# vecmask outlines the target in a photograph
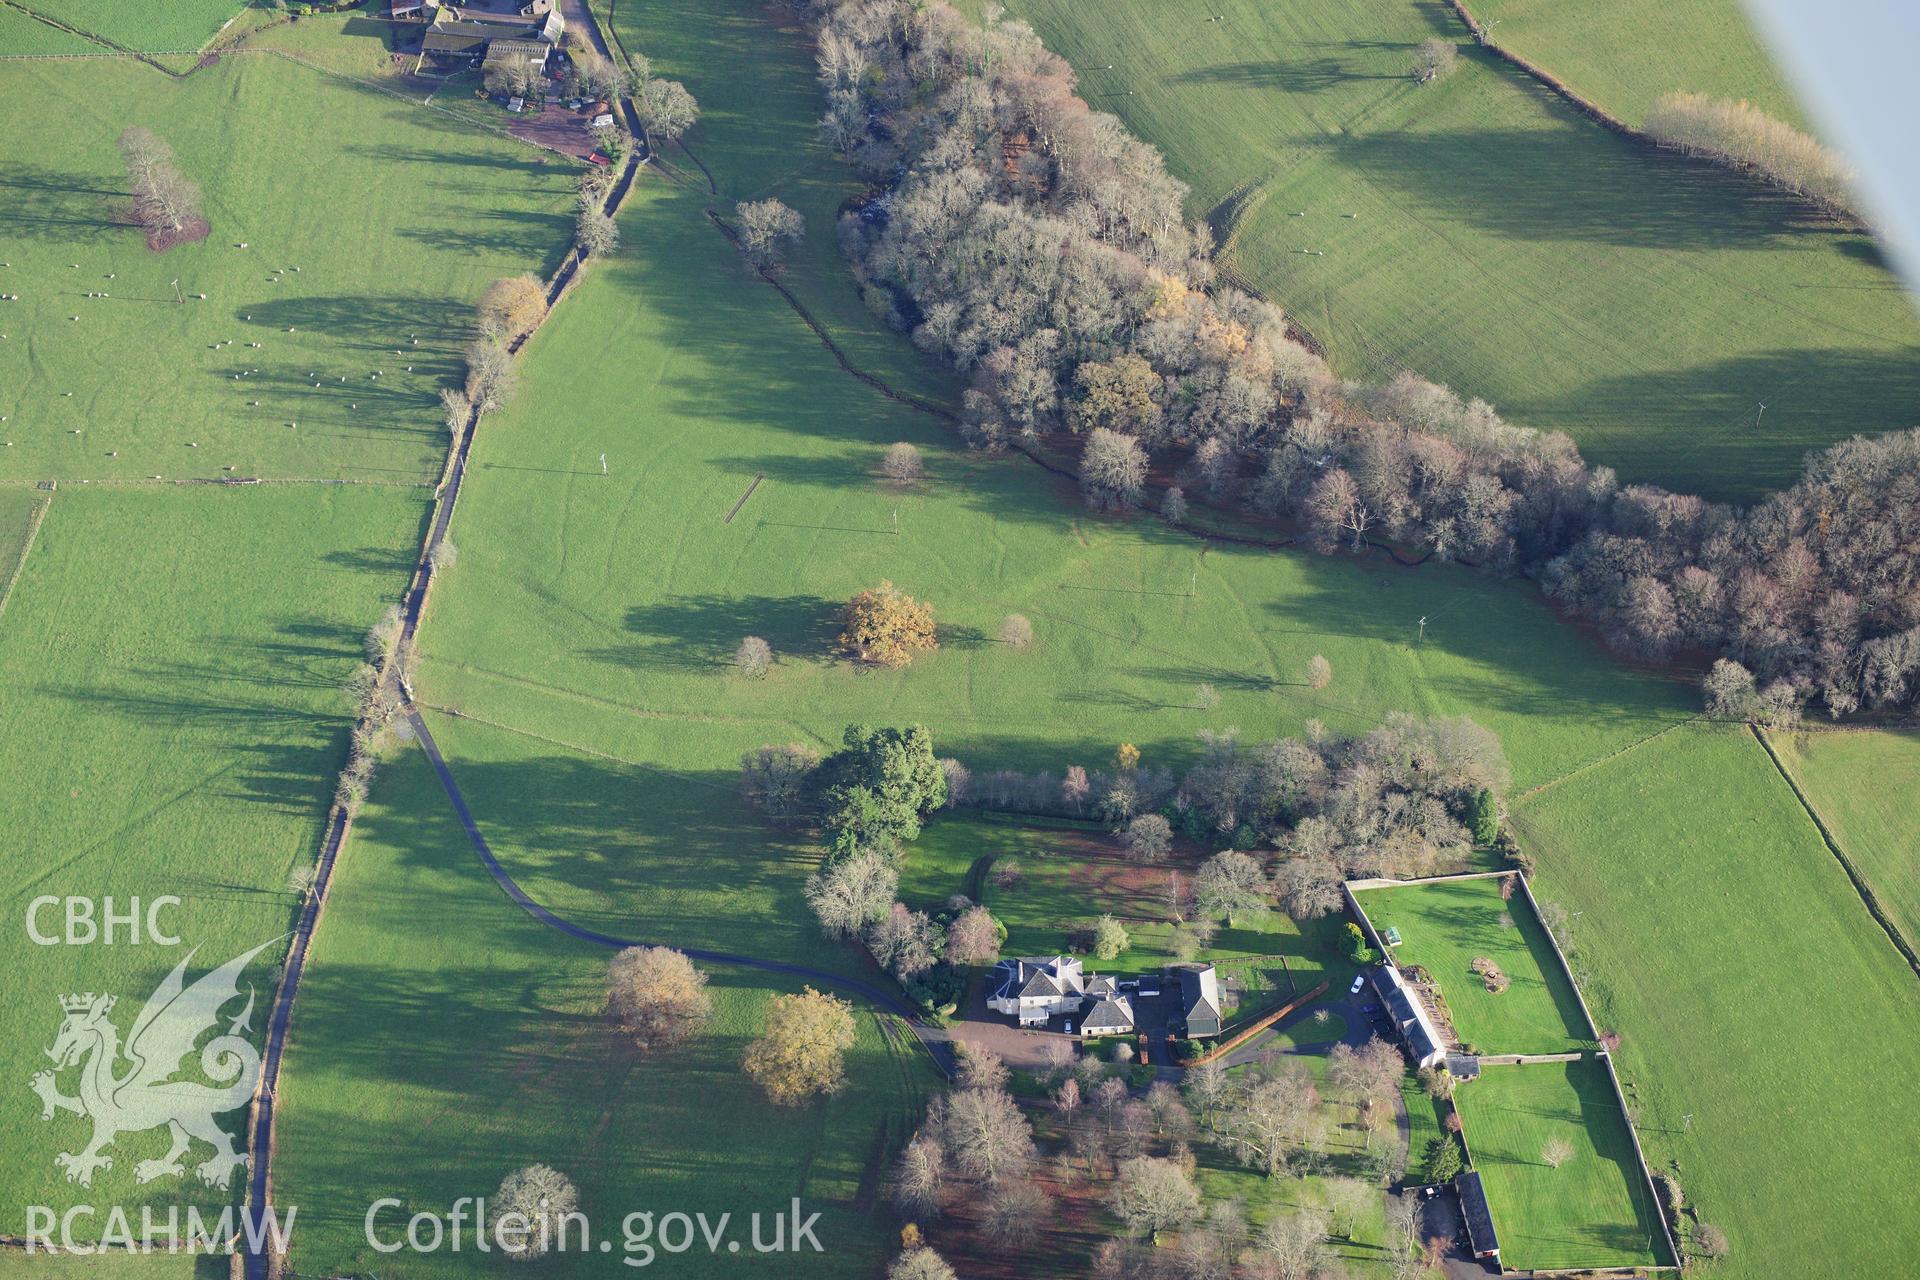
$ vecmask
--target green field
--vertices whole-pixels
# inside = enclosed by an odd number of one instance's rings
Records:
[[[130,3],[126,0],[32,0],[23,6],[66,25],[136,51],[189,51],[201,48],[246,6],[245,0],[152,0],[146,3]],[[0,44],[0,53],[22,51],[41,52],[37,49],[17,50],[10,44]],[[12,34],[8,27],[0,25],[0,38]]]
[[[1091,23],[1076,0],[1017,0],[1008,7],[1076,67],[1089,105],[1118,114],[1193,187],[1189,213],[1210,218],[1225,240],[1224,267],[1291,312],[1348,377],[1388,377],[1406,367],[1492,402],[1513,422],[1570,432],[1592,461],[1617,467],[1621,475],[1722,498],[1749,499],[1793,479],[1806,450],[1850,435],[1912,426],[1920,388],[1920,328],[1904,288],[1881,266],[1870,238],[1820,226],[1797,204],[1732,173],[1653,152],[1604,130],[1517,70],[1468,45],[1464,29],[1442,5],[1400,0],[1323,0],[1286,6],[1243,0],[1175,12],[1151,0],[1115,0]],[[1463,43],[1460,70],[1440,84],[1419,87],[1406,75],[1414,45],[1434,34]]]
[[[30,901],[43,895],[130,898],[175,894],[184,902],[163,919],[208,968],[289,929],[299,880],[316,855],[324,816],[343,757],[353,703],[341,687],[359,657],[361,634],[404,587],[420,528],[425,506],[416,492],[376,486],[220,491],[159,487],[139,490],[62,490],[45,520],[0,632],[0,777],[6,777],[7,820],[0,824],[0,868],[6,868],[0,962],[7,975],[0,1016],[16,1032],[0,1055],[0,1073],[22,1086],[0,1122],[0,1232],[19,1233],[23,1204],[171,1202],[196,1195],[190,1184],[165,1179],[136,1188],[132,1165],[165,1149],[161,1132],[124,1136],[90,1194],[64,1181],[52,1158],[86,1140],[86,1122],[67,1114],[45,1124],[25,1087],[60,1025],[59,996],[86,991],[114,992],[133,1014],[183,951],[152,945],[34,946],[23,927]],[[265,963],[252,972],[263,1004],[274,973]],[[58,907],[41,917],[42,932],[61,933]],[[196,1201],[216,1210],[225,1197],[202,1190]]]
[[[1355,896],[1378,931],[1397,927],[1404,941],[1393,952],[1401,966],[1422,966],[1439,986],[1462,1042],[1481,1054],[1528,1054],[1564,1052],[1593,1044],[1575,992],[1553,954],[1550,937],[1521,894],[1503,902],[1498,879],[1477,879],[1361,891]],[[1494,995],[1468,966],[1482,956],[1492,960],[1512,983],[1506,991]],[[1502,915],[1511,916],[1512,928],[1501,924]]]
[[[4,614],[12,583],[22,570],[36,518],[46,505],[49,495],[21,489],[0,489],[0,617]]]
[[[1502,1267],[1514,1270],[1672,1264],[1662,1239],[1656,1209],[1635,1158],[1628,1128],[1600,1061],[1590,1058],[1567,1064],[1543,1063],[1486,1067],[1479,1079],[1461,1085],[1455,1095],[1476,1169],[1481,1173],[1501,1250]],[[1572,1146],[1573,1156],[1556,1169],[1541,1157],[1544,1146],[1557,1138]]]
[[[1576,5],[1547,0],[1470,0],[1470,9],[1483,25],[1496,23],[1491,40],[1550,72],[1584,97],[1630,123],[1640,125],[1651,100],[1670,90],[1685,90],[1753,103],[1779,118],[1800,124],[1798,104],[1736,0],[1696,0],[1678,5],[1652,0],[1584,0]]]
[[[960,381],[942,365],[877,324],[864,305],[833,235],[840,205],[864,189],[850,167],[821,143],[816,125],[822,110],[811,39],[786,8],[739,0],[665,0],[642,4],[589,0],[602,25],[629,52],[650,57],[655,74],[681,79],[702,105],[699,127],[684,140],[706,171],[694,167],[685,149],[668,148],[664,158],[698,185],[710,175],[720,194],[709,201],[726,215],[735,203],[775,195],[804,216],[809,233],[792,254],[782,282],[793,290],[860,368],[884,377],[892,388],[957,407]]]
[[[541,926],[508,901],[482,869],[422,752],[409,748],[390,764],[342,859],[303,990],[280,1101],[276,1201],[300,1209],[292,1256],[301,1274],[387,1274],[395,1260],[371,1250],[362,1233],[367,1204],[389,1194],[407,1204],[382,1230],[420,1209],[444,1212],[458,1196],[488,1194],[506,1172],[530,1161],[547,1162],[575,1179],[595,1234],[621,1248],[621,1221],[630,1211],[732,1213],[744,1234],[747,1214],[785,1209],[791,1196],[824,1214],[817,1229],[827,1255],[754,1260],[770,1273],[792,1265],[811,1275],[872,1276],[890,1229],[868,1209],[877,1190],[874,1165],[918,1118],[917,1100],[933,1074],[920,1050],[894,1046],[864,1010],[845,1090],[823,1105],[788,1111],[769,1106],[737,1066],[769,991],[799,989],[769,975],[719,968],[710,971],[716,1011],[709,1034],[672,1055],[638,1059],[614,1037],[602,1015],[608,952]],[[436,1277],[496,1270],[466,1254],[403,1255],[407,1277]],[[698,1252],[655,1260],[672,1275],[738,1275],[741,1259]],[[542,1270],[565,1275],[609,1275],[607,1258],[574,1254],[550,1258]],[[463,783],[483,796],[484,776]]]
[[[1774,735],[1769,740],[1841,847],[1909,944],[1920,943],[1920,825],[1916,825],[1916,797],[1920,797],[1920,734],[1893,730]]]
[[[0,1278],[7,1280],[212,1280],[228,1280],[229,1260],[224,1257],[193,1257],[160,1253],[144,1254],[117,1252],[104,1255],[57,1254],[37,1253],[29,1257],[22,1251],[11,1248],[0,1250]]]
[[[40,21],[17,9],[0,6],[0,57],[58,54],[63,55],[101,53],[100,47],[84,37]]]
[[[1069,934],[1102,913],[1113,913],[1128,931],[1132,945],[1113,961],[1087,961],[1090,970],[1123,975],[1154,973],[1176,960],[1172,947],[1175,928],[1167,902],[1167,877],[1175,872],[1189,889],[1198,859],[1190,855],[1166,866],[1140,867],[1125,861],[1116,841],[1091,824],[1038,824],[962,813],[939,814],[902,860],[901,899],[917,909],[938,910],[955,892],[977,897],[1008,930],[1002,953],[1009,957],[1052,955],[1069,949]],[[1276,911],[1260,919],[1244,917],[1231,929],[1221,922],[1212,945],[1192,958],[1217,965],[1242,1015],[1284,1000],[1325,980],[1334,988],[1351,980],[1355,968],[1342,955],[1338,920],[1331,917],[1302,926]],[[985,868],[1011,862],[1019,863],[1020,881],[1009,889],[995,884]],[[1313,1040],[1338,1038],[1335,1029],[1308,1033]]]
[[[437,392],[457,379],[473,301],[493,276],[555,267],[571,233],[572,162],[469,127],[441,113],[267,55],[232,57],[177,80],[131,60],[0,63],[0,100],[14,107],[14,126],[0,142],[0,236],[7,240],[0,285],[21,300],[0,303],[0,440],[0,481],[258,476],[434,481],[446,447]],[[204,192],[211,236],[155,255],[135,230],[114,223],[125,187],[114,138],[135,122],[165,137]]]
[[[1743,727],[1685,727],[1514,805],[1514,830],[1540,863],[1535,890],[1584,914],[1573,923],[1577,955],[1593,974],[1581,985],[1600,1025],[1625,1037],[1616,1059],[1653,1170],[1674,1171],[1703,1219],[1726,1230],[1734,1249],[1718,1273],[1759,1280],[1786,1274],[1893,1275],[1908,1260],[1920,1213],[1904,1190],[1919,1174],[1920,1099],[1888,1083],[1906,1078],[1920,1046],[1913,974],[1876,926],[1764,752]]]

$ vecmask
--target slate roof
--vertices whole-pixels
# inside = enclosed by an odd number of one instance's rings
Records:
[[[1083,1034],[1093,1034],[1103,1031],[1131,1031],[1135,1025],[1133,1011],[1127,997],[1118,994],[1098,999],[1085,1013],[1082,1025]]]
[[[1220,1028],[1221,1009],[1216,970],[1210,965],[1185,965],[1175,967],[1170,972],[1179,980],[1181,1015],[1191,1026],[1197,1023],[1212,1030],[1204,1030],[1199,1034],[1217,1034]]]
[[[1463,1218],[1467,1227],[1470,1242],[1476,1254],[1498,1254],[1499,1246],[1480,1174],[1477,1170],[1466,1170],[1455,1177],[1454,1186],[1460,1200]]]

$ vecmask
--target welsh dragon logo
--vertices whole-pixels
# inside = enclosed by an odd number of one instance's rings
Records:
[[[258,1052],[245,1036],[255,1001],[250,987],[245,1008],[197,1052],[202,1073],[219,1087],[175,1078],[205,1032],[217,1028],[222,1008],[239,996],[238,976],[269,943],[263,943],[187,985],[183,980],[192,951],[160,983],[138,1015],[123,1045],[110,1016],[116,1002],[113,995],[88,993],[61,997],[64,1019],[48,1055],[56,1066],[36,1073],[29,1083],[43,1103],[42,1120],[51,1121],[62,1110],[93,1120],[93,1139],[81,1150],[55,1155],[68,1180],[89,1187],[96,1170],[113,1168],[112,1158],[102,1153],[120,1136],[164,1126],[170,1130],[171,1147],[163,1158],[139,1161],[134,1170],[139,1183],[186,1173],[183,1161],[195,1140],[212,1146],[214,1154],[193,1170],[201,1182],[216,1188],[228,1188],[233,1172],[249,1162],[215,1118],[246,1103],[255,1093],[261,1065]],[[77,1095],[61,1094],[59,1074],[78,1067]]]

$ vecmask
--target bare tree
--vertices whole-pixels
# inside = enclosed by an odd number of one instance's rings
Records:
[[[1172,1160],[1137,1155],[1121,1163],[1112,1194],[1111,1204],[1116,1214],[1134,1230],[1144,1232],[1156,1240],[1162,1230],[1192,1221],[1200,1212],[1200,1195],[1187,1171]]]
[[[737,647],[733,659],[734,665],[741,675],[750,679],[762,679],[768,674],[773,660],[773,651],[765,639],[758,636],[746,636]]]
[[[1161,862],[1169,855],[1172,845],[1172,828],[1168,820],[1158,813],[1140,815],[1129,821],[1121,838],[1129,858],[1139,862]]]
[[[937,1112],[943,1144],[956,1171],[971,1179],[993,1185],[1024,1176],[1037,1158],[1031,1128],[1023,1112],[1007,1093],[999,1089],[959,1090],[939,1100],[933,1110]]]
[[[1010,614],[1003,619],[998,634],[1000,642],[1012,648],[1023,649],[1031,646],[1034,638],[1034,631],[1031,623],[1024,615]]]
[[[778,265],[787,250],[801,239],[805,229],[803,216],[777,199],[770,199],[740,203],[735,210],[739,219],[739,234],[742,250],[756,267],[766,268]]]
[[[1430,37],[1422,42],[1416,50],[1411,74],[1418,83],[1425,84],[1444,78],[1455,70],[1459,60],[1458,49],[1452,42],[1436,37]]]
[[[988,1239],[1003,1247],[1018,1248],[1032,1244],[1049,1218],[1049,1202],[1044,1192],[1032,1182],[1023,1179],[1004,1182],[989,1194],[983,1228]]]
[[[534,1163],[507,1174],[489,1203],[493,1240],[507,1257],[517,1261],[530,1261],[546,1254],[562,1241],[570,1220],[577,1221],[578,1191],[569,1178],[549,1166]],[[517,1215],[517,1220],[510,1224],[507,1215]]]
[[[1262,914],[1267,910],[1269,885],[1258,861],[1247,854],[1228,849],[1208,860],[1195,875],[1193,889],[1196,913],[1203,918],[1215,920],[1223,918],[1231,928],[1237,915]]]
[[[973,906],[957,917],[947,931],[945,957],[948,963],[955,966],[986,965],[994,963],[999,957],[1001,943],[997,923],[985,907]]]
[[[1306,680],[1310,688],[1316,691],[1325,689],[1331,682],[1333,675],[1331,664],[1324,656],[1315,654],[1306,667]]]
[[[892,907],[898,882],[898,875],[891,862],[878,852],[862,852],[834,861],[808,879],[804,888],[805,896],[827,934],[834,937],[853,937],[887,916]]]
[[[697,101],[678,81],[648,78],[634,101],[643,126],[649,136],[671,141],[679,139],[697,123],[699,112]]]
[[[1575,1151],[1572,1143],[1563,1136],[1556,1135],[1546,1140],[1541,1151],[1541,1161],[1551,1168],[1558,1169],[1574,1157]]]
[[[576,237],[582,251],[591,256],[611,254],[619,245],[619,230],[617,221],[598,206],[582,208],[577,217]]]
[[[912,911],[902,903],[894,902],[886,915],[868,927],[866,934],[867,944],[877,962],[902,981],[911,980],[932,967],[940,957],[943,939],[939,925],[923,912]]]
[[[155,134],[142,126],[130,126],[121,133],[118,142],[126,168],[132,193],[132,212],[135,222],[153,235],[184,232],[193,223],[203,221],[199,188],[181,173],[171,148]]]
[[[890,1187],[890,1197],[895,1205],[910,1216],[924,1218],[937,1216],[940,1211],[942,1192],[945,1186],[946,1168],[945,1153],[937,1134],[924,1129],[912,1138],[901,1152]]]
[[[933,1249],[922,1245],[910,1248],[894,1261],[887,1273],[887,1280],[956,1280],[955,1272]]]
[[[1306,1067],[1290,1062],[1287,1067],[1236,1092],[1223,1110],[1217,1128],[1229,1148],[1241,1162],[1271,1178],[1285,1171],[1297,1151],[1319,1138],[1318,1092]]]
[[[1082,491],[1088,504],[1098,510],[1123,510],[1137,505],[1143,493],[1149,463],[1145,453],[1136,437],[1100,426],[1089,433],[1081,454],[1079,472]]]
[[[891,481],[902,486],[916,483],[924,478],[924,466],[920,450],[909,442],[897,442],[887,447],[882,459],[881,469],[884,476]]]

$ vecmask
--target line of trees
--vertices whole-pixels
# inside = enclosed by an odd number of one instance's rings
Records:
[[[1129,857],[1149,865],[1166,860],[1175,834],[1236,851],[1279,850],[1270,889],[1295,919],[1318,917],[1340,908],[1339,883],[1345,877],[1433,875],[1462,861],[1475,845],[1497,840],[1500,803],[1512,774],[1498,738],[1468,717],[1422,720],[1396,712],[1374,729],[1354,737],[1331,734],[1315,723],[1306,736],[1245,745],[1234,730],[1200,732],[1200,757],[1181,775],[1121,756],[1105,771],[1070,765],[1064,771],[975,773],[956,760],[941,760],[948,804],[1100,819],[1117,833]],[[1208,865],[1194,887],[1211,901],[1246,909],[1247,868]]]
[[[1023,444],[1056,432],[1081,437],[1081,483],[1090,506],[1120,510],[1143,504],[1153,458],[1177,465],[1181,511],[1196,496],[1296,522],[1314,547],[1329,552],[1387,540],[1499,573],[1531,576],[1625,651],[1653,659],[1692,649],[1717,650],[1749,672],[1768,699],[1790,711],[1816,699],[1832,713],[1920,708],[1920,552],[1902,532],[1920,518],[1920,433],[1852,440],[1811,456],[1796,486],[1746,510],[1619,481],[1609,468],[1588,466],[1569,437],[1510,425],[1490,406],[1407,372],[1382,385],[1343,381],[1293,336],[1280,308],[1214,281],[1208,230],[1183,221],[1184,186],[1167,174],[1160,154],[1076,96],[1073,72],[1017,20],[973,24],[937,0],[816,0],[819,72],[828,105],[821,131],[876,186],[876,196],[843,216],[837,231],[871,310],[967,375],[962,431],[981,448]]]
[[[1643,129],[1660,144],[1693,156],[1752,171],[1772,184],[1810,200],[1840,216],[1859,217],[1853,193],[1854,172],[1843,157],[1814,138],[1743,100],[1735,102],[1685,90],[1662,94],[1649,107]]]

